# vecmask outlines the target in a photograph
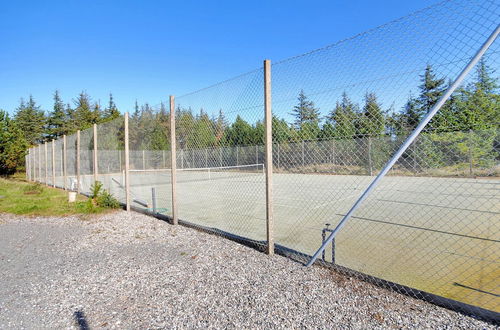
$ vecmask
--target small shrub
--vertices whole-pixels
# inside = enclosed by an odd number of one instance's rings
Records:
[[[37,183],[33,183],[35,184],[24,185],[24,186],[22,189],[25,195],[32,195],[39,194],[43,192],[44,188],[41,184]]]
[[[120,208],[120,203],[108,192],[102,188],[102,184],[100,181],[96,181],[91,187],[91,195],[88,201],[87,200],[88,205],[86,207],[88,211],[92,211],[89,209],[92,207],[97,208],[95,207],[110,208]]]

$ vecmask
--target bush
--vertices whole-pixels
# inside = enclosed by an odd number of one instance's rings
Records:
[[[119,208],[120,204],[109,192],[102,188],[102,184],[100,181],[96,181],[91,187],[91,195],[88,201],[90,208],[90,204],[95,207],[110,208]]]

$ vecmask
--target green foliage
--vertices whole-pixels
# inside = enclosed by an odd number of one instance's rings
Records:
[[[345,91],[342,96],[342,100],[336,104],[336,107],[331,111],[327,117],[327,122],[331,124],[333,128],[332,132],[333,136],[331,137],[342,138],[353,138],[356,134],[356,125],[358,114],[358,106],[352,102]]]
[[[44,142],[45,134],[45,123],[46,119],[44,113],[36,103],[33,97],[30,94],[28,102],[26,102],[21,98],[20,103],[15,112],[15,120],[19,128],[22,130],[24,138],[30,145],[36,144]]]
[[[0,178],[0,195],[4,196],[0,200],[0,212],[3,212],[22,215],[39,216],[56,216],[73,215],[104,212],[108,209],[93,206],[91,210],[87,208],[87,202],[83,196],[78,196],[77,202],[73,203],[68,202],[67,192],[62,190],[45,187],[39,184],[30,184],[14,179],[4,179]]]
[[[292,114],[295,119],[294,123],[295,127],[299,132],[299,135],[304,139],[316,139],[320,131],[319,125],[320,121],[320,114],[319,109],[315,107],[314,102],[309,100],[307,96],[305,95],[303,90],[301,90],[297,99],[298,103],[292,110]]]
[[[96,181],[91,187],[91,193],[90,197],[87,202],[88,204],[87,206],[89,210],[93,207],[110,208],[119,208],[120,204],[111,194],[104,189],[102,184],[100,181]]]
[[[0,110],[0,175],[9,175],[13,173],[24,164],[24,158],[26,154],[26,151],[29,145],[25,138],[25,134],[19,127],[16,121],[10,119],[6,111]]]
[[[367,93],[365,97],[365,104],[359,116],[359,120],[357,120],[357,133],[361,136],[378,136],[383,134],[385,130],[385,118],[382,109],[378,103],[376,95],[373,93]]]
[[[375,93],[367,91],[362,104],[357,104],[345,91],[323,120],[320,111],[302,89],[298,91],[297,104],[290,109],[290,117],[282,118],[272,116],[273,143],[279,143],[282,150],[293,150],[293,143],[304,141],[331,140],[338,141],[339,153],[355,152],[370,156],[366,163],[366,169],[380,168],[392,151],[395,141],[406,136],[414,129],[442,95],[446,87],[445,78],[437,75],[429,64],[423,71],[417,93],[409,96],[407,101],[401,109],[384,109],[379,102]],[[403,162],[418,168],[441,166],[455,162],[463,162],[463,157],[472,153],[473,165],[490,164],[493,159],[499,159],[500,137],[499,133],[460,140],[470,131],[485,131],[498,128],[500,121],[500,97],[498,93],[499,86],[493,70],[482,59],[478,64],[473,81],[455,92],[426,128],[413,150],[409,150],[402,158]],[[94,123],[106,123],[100,134],[99,147],[110,150],[123,148],[123,124],[118,119],[120,115],[111,93],[104,110],[83,91],[73,102],[74,106],[64,104],[57,90],[54,94],[54,106],[47,119],[30,95],[29,102],[21,101],[13,121],[3,118],[0,124],[0,164],[2,173],[10,173],[23,165],[25,147],[90,127]],[[230,109],[220,109],[211,117],[204,108],[195,114],[192,109],[178,105],[176,112],[176,129],[177,145],[179,149],[195,149],[228,146],[260,145],[264,142],[265,128],[262,119],[252,122],[243,114],[229,121],[223,113]],[[139,105],[136,100],[130,122],[130,150],[168,150],[170,146],[170,114],[162,103],[159,109],[153,109],[149,104]],[[468,144],[473,142],[474,148],[469,148]],[[453,135],[446,132],[458,132]]]

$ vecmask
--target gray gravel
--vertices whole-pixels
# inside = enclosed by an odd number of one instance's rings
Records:
[[[286,258],[278,256],[271,257],[223,238],[180,226],[175,227],[156,219],[139,214],[120,211],[96,217],[32,218],[0,215],[0,329],[37,328],[156,328],[419,328],[494,328],[493,326],[445,309],[350,278],[320,267],[306,268]]]

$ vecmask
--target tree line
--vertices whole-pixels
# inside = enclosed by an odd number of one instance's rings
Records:
[[[402,109],[383,108],[374,92],[367,92],[361,105],[351,100],[346,91],[324,117],[321,111],[303,90],[299,92],[296,105],[290,110],[289,117],[294,120],[291,122],[273,115],[273,142],[281,143],[327,139],[354,139],[363,137],[392,136],[404,135],[413,130],[443,94],[449,84],[444,77],[437,77],[432,67],[428,65],[421,76],[417,96],[410,95]],[[33,97],[21,100],[12,117],[5,111],[0,110],[0,173],[11,173],[24,164],[25,150],[31,146],[55,139],[120,117],[121,113],[117,107],[111,93],[105,108],[98,102],[94,102],[86,92],[82,92],[70,103],[64,103],[57,90],[53,95],[53,108],[49,111],[42,110]],[[481,59],[471,82],[457,90],[429,124],[425,130],[435,132],[478,130],[497,127],[500,122],[500,97],[498,93],[499,86],[493,70]],[[210,117],[205,108],[198,111],[178,106],[176,110],[176,135],[179,148],[202,148],[220,146],[253,145],[262,144],[264,140],[264,124],[261,120],[251,123],[238,115],[232,123],[227,120],[221,108],[215,116]],[[164,150],[169,148],[169,113],[164,104],[155,109],[147,103],[139,106],[136,102],[130,118],[130,149]]]

